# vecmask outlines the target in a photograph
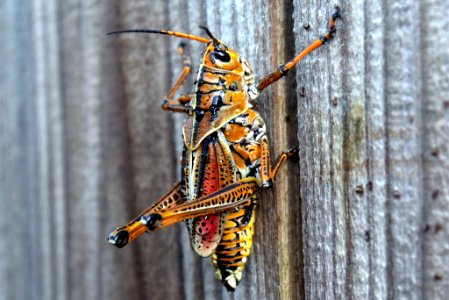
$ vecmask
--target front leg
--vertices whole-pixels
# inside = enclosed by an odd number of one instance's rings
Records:
[[[121,248],[130,243],[144,233],[147,229],[140,221],[141,217],[151,211],[157,211],[172,208],[170,207],[176,206],[184,202],[183,194],[181,188],[181,184],[179,181],[167,194],[160,198],[157,202],[153,204],[142,212],[142,213],[127,224],[114,230],[108,237],[108,242],[116,247]]]
[[[173,112],[177,112],[186,113],[186,107],[185,109],[186,104],[190,102],[191,98],[191,95],[181,95],[178,99],[173,99],[176,93],[179,89],[184,83],[191,71],[191,64],[189,59],[185,52],[185,46],[182,42],[178,47],[178,51],[182,58],[184,68],[183,69],[175,84],[170,90],[163,101],[161,107],[164,110]]]
[[[187,110],[186,104],[189,103],[192,97],[191,95],[181,95],[180,97],[175,100],[164,99],[161,105],[161,108],[166,111],[184,113],[188,113],[188,108]]]
[[[291,61],[283,65],[279,66],[277,70],[261,79],[257,85],[257,89],[258,93],[262,92],[264,89],[284,76],[305,57],[315,50],[322,46],[331,39],[332,39],[336,32],[335,22],[339,18],[341,18],[340,9],[337,4],[335,7],[335,11],[333,14],[329,23],[329,30],[322,36],[311,44],[306,48]]]

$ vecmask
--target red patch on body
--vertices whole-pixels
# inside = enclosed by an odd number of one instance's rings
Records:
[[[216,234],[218,232],[218,228],[220,223],[220,219],[219,215],[215,214],[205,216],[196,218],[195,223],[196,226],[194,228],[196,233],[203,236],[212,235]]]
[[[191,243],[194,250],[201,256],[207,256],[211,255],[213,251],[221,240],[223,229],[227,219],[228,213],[221,213],[219,214],[210,214],[206,216],[198,217],[193,220],[191,231],[192,243]],[[201,189],[202,191],[202,197],[213,193],[219,189],[219,167],[217,163],[216,151],[212,142],[208,149],[208,156],[206,165],[204,169],[204,176]]]
[[[219,214],[211,214],[206,216],[195,218],[193,222],[192,233],[192,246],[195,251],[200,255],[204,257],[211,255],[218,244],[220,242],[223,231],[224,225],[226,222],[228,215],[227,211]]]

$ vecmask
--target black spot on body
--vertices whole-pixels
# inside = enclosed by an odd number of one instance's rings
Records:
[[[238,89],[238,84],[236,81],[234,82],[230,85],[229,90],[233,91],[237,91]]]
[[[215,121],[216,120],[218,116],[218,112],[220,108],[224,105],[223,103],[223,99],[221,95],[215,95],[213,98],[212,103],[210,109],[212,114],[211,121]]]

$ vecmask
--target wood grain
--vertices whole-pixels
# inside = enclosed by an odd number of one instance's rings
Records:
[[[258,100],[258,108],[268,125],[273,161],[282,152],[294,146],[300,146],[300,163],[289,162],[279,175],[273,189],[260,192],[254,245],[242,282],[235,293],[228,293],[215,278],[211,260],[198,258],[191,250],[183,224],[146,236],[120,251],[108,245],[105,238],[113,228],[127,221],[162,195],[179,177],[182,116],[161,112],[159,104],[181,70],[181,61],[176,51],[179,40],[163,36],[141,35],[105,36],[108,31],[126,28],[165,28],[202,35],[199,25],[207,25],[211,32],[248,59],[258,79],[288,60],[325,31],[335,3],[329,1],[299,0],[227,1],[153,1],[35,0],[22,3],[6,0],[0,2],[0,56],[3,62],[0,77],[0,230],[5,234],[0,247],[0,299],[445,299],[449,291],[449,176],[449,84],[447,78],[449,69],[448,0],[396,1],[341,1],[342,15],[335,39],[303,60],[286,78],[266,90]],[[187,49],[195,69],[198,65],[203,45],[189,41]],[[183,91],[188,92],[194,80],[190,77]]]

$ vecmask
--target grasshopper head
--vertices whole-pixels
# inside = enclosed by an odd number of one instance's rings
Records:
[[[243,70],[242,65],[242,61],[237,53],[233,50],[228,47],[221,41],[214,37],[207,27],[200,26],[207,34],[210,38],[210,42],[206,46],[203,56],[202,63],[208,67],[231,71],[238,73],[242,73]]]
[[[209,67],[223,70],[230,71],[243,75],[243,71],[242,60],[237,52],[230,48],[225,45],[224,43],[220,42],[219,43],[211,42],[206,46],[203,57],[203,64]]]

